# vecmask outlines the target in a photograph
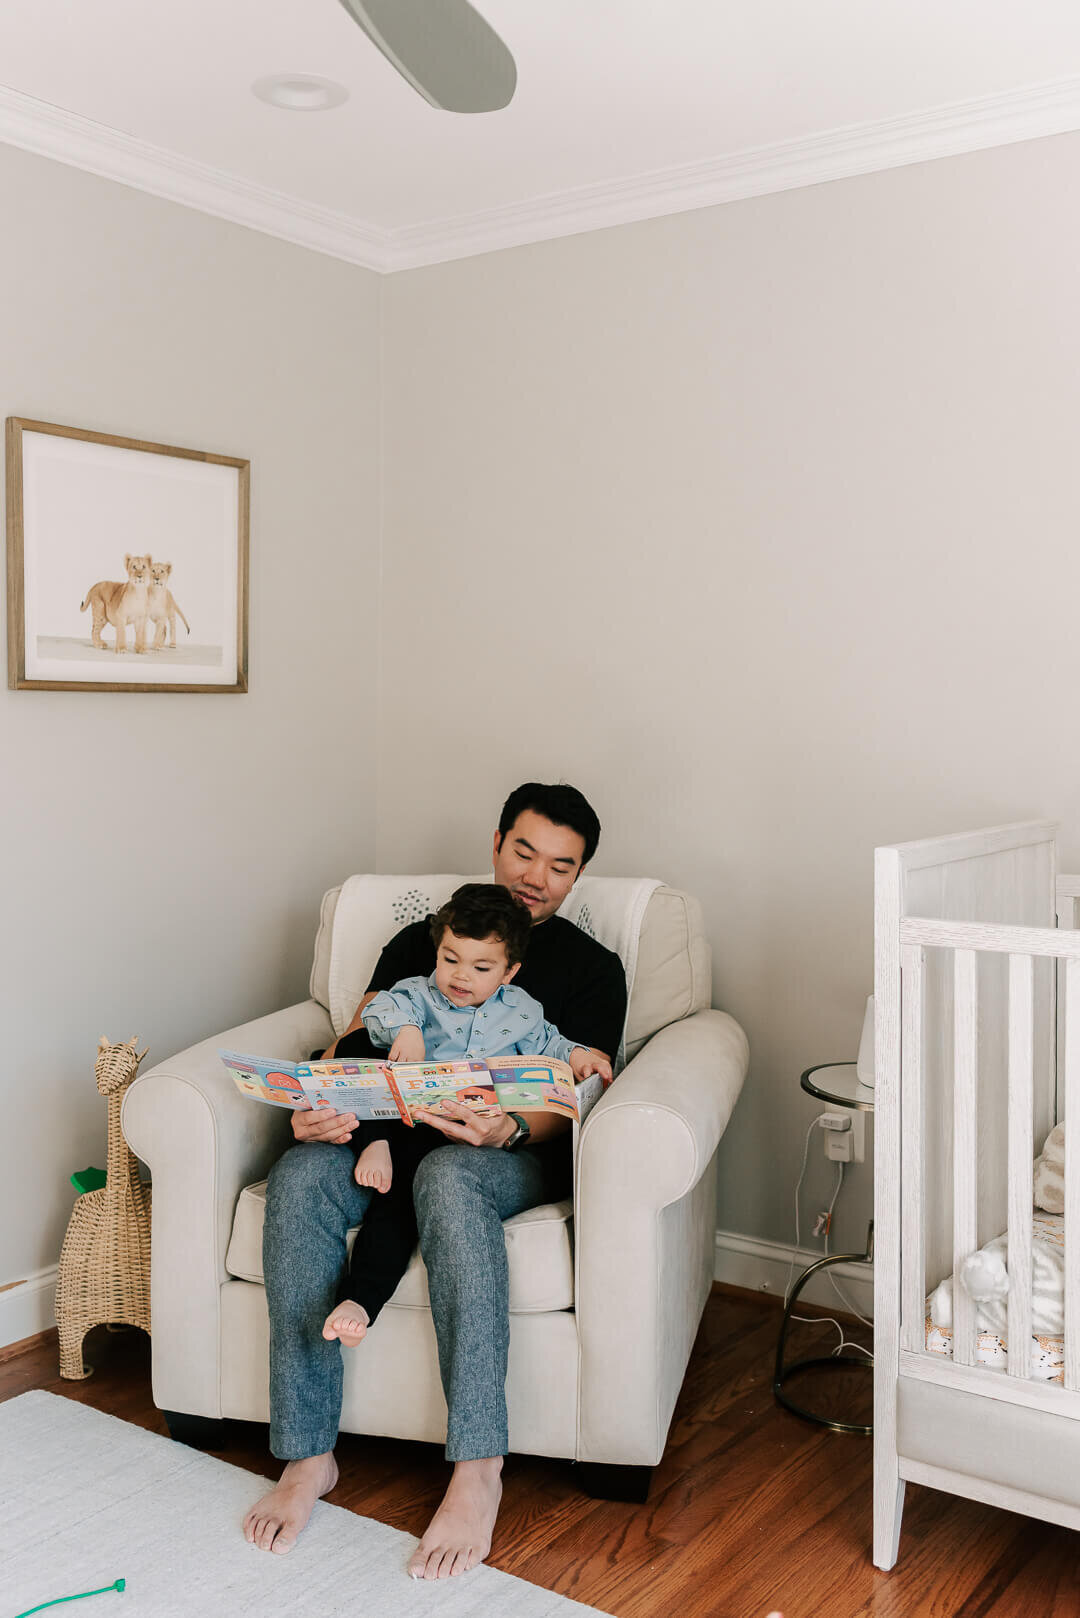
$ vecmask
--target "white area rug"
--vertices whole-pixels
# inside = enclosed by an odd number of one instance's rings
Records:
[[[597,1611],[485,1566],[452,1580],[424,1583],[409,1580],[404,1570],[417,1540],[405,1533],[321,1501],[296,1549],[284,1557],[261,1553],[246,1543],[240,1531],[241,1519],[262,1488],[255,1475],[69,1400],[38,1390],[0,1404],[0,1610],[6,1618],[43,1602],[127,1580],[125,1591],[102,1594],[60,1609],[75,1618],[362,1618],[409,1618],[437,1613],[440,1618],[597,1618]]]

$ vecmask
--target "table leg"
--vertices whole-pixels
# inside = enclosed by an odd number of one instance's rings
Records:
[[[774,1362],[773,1390],[776,1401],[782,1406],[803,1419],[826,1427],[831,1430],[866,1436],[872,1435],[872,1425],[837,1421],[822,1416],[794,1402],[784,1391],[785,1383],[798,1373],[816,1367],[847,1365],[873,1370],[873,1358],[851,1355],[833,1355],[808,1358],[784,1366],[784,1352],[792,1315],[797,1300],[811,1277],[838,1263],[873,1262],[873,1220],[868,1229],[865,1253],[828,1255],[808,1266],[793,1286],[785,1305]]]

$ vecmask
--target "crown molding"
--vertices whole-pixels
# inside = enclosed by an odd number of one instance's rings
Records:
[[[475,213],[388,231],[246,180],[0,86],[0,141],[383,274],[808,186],[1080,129],[1080,75],[1072,77],[934,108],[916,114],[857,125],[612,182],[599,183]]]
[[[618,181],[579,188],[517,204],[392,232],[388,269],[395,271],[703,208],[1080,129],[1080,75],[1062,80],[935,108],[916,114],[843,128]]]
[[[170,151],[0,85],[0,141],[168,200],[368,269],[383,271],[388,267],[390,234],[343,214],[307,202]]]

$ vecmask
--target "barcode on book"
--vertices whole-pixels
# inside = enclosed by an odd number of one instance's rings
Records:
[[[389,1119],[400,1120],[400,1112],[396,1107],[372,1108],[372,1117],[376,1119]]]

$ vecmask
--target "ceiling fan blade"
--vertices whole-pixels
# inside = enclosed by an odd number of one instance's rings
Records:
[[[478,113],[502,109],[512,100],[518,75],[512,54],[494,30],[466,0],[341,0],[342,5],[408,83],[436,108],[461,113]]]

